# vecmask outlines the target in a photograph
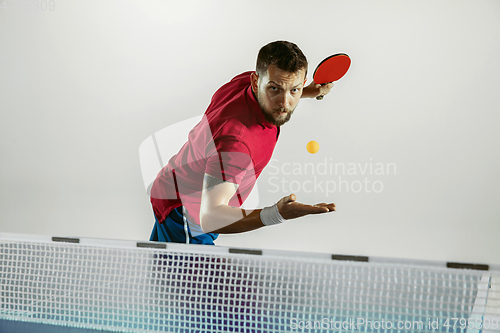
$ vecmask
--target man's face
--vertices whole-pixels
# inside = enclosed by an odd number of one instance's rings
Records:
[[[252,74],[252,89],[268,122],[277,126],[280,126],[290,120],[291,116],[297,105],[301,97],[304,86],[306,81],[305,76],[305,70],[303,69],[295,73],[290,73],[279,69],[272,64],[268,69],[266,75],[260,77],[256,74]]]

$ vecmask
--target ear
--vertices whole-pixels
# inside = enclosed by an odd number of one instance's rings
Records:
[[[256,72],[252,72],[254,73],[251,73],[251,84],[252,90],[255,94],[258,93],[258,83],[259,77],[257,73]]]

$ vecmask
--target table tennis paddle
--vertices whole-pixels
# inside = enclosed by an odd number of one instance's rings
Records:
[[[350,67],[351,61],[348,55],[341,53],[330,56],[323,60],[316,68],[313,75],[313,79],[316,84],[324,85],[325,84],[337,81],[344,76]],[[324,96],[322,95],[316,97],[317,100],[322,100]]]

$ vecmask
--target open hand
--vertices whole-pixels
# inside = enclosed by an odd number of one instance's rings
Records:
[[[292,219],[300,217],[311,214],[319,214],[328,212],[335,211],[335,204],[331,203],[330,204],[324,203],[313,205],[309,205],[296,202],[296,194],[291,194],[291,195],[283,197],[277,204],[279,212],[284,219]]]

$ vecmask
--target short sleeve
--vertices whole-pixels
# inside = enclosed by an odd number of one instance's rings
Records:
[[[217,178],[240,185],[244,177],[249,171],[253,170],[253,163],[248,149],[246,145],[240,141],[234,140],[230,140],[226,139],[215,143],[216,147],[217,153],[209,157],[207,161],[205,173]]]

